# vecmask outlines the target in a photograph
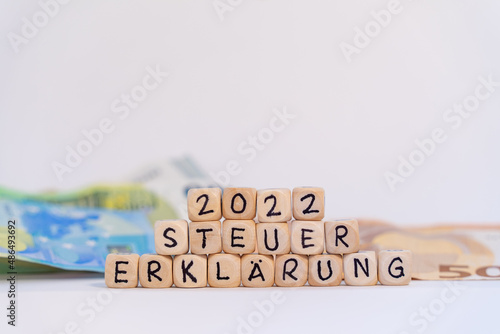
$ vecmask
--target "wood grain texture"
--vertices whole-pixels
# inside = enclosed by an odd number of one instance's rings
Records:
[[[108,254],[105,263],[105,284],[111,288],[135,288],[138,284],[138,276],[139,254]]]
[[[172,257],[169,255],[147,254],[143,254],[139,260],[139,280],[142,287],[147,288],[166,288],[171,287],[173,283],[172,266]]]
[[[408,250],[381,250],[378,254],[378,274],[380,283],[384,285],[408,285],[411,280],[412,258],[412,252]]]
[[[173,255],[186,254],[189,250],[188,222],[184,220],[162,220],[155,223],[154,231],[155,249],[157,254],[164,255]]]
[[[253,253],[256,248],[256,231],[255,222],[252,220],[225,220],[222,224],[222,234],[223,252],[231,254],[246,254]]]
[[[254,188],[225,188],[223,192],[222,203],[222,211],[224,218],[232,220],[251,220],[255,218],[256,214],[256,198],[257,190]]]
[[[346,220],[326,221],[325,224],[325,240],[327,253],[332,254],[346,254],[358,252],[360,248],[359,228],[357,220],[353,219]]]
[[[257,219],[259,223],[271,223],[286,222],[290,220],[292,216],[291,201],[291,190],[284,188],[279,189],[270,189],[258,190],[257,195]]]
[[[292,198],[293,213],[293,217],[297,220],[322,220],[325,215],[324,195],[325,193],[323,188],[317,187],[298,187],[293,189]]]
[[[182,255],[175,255],[173,262],[173,281],[176,287],[186,288],[207,287],[207,255],[185,254]]]
[[[290,253],[291,246],[290,245],[290,233],[288,223],[257,223],[256,226],[257,248],[257,252],[260,254],[265,254],[269,255],[276,254],[286,254]]]
[[[319,255],[313,255],[309,256],[309,270],[308,281],[309,285],[314,286],[337,286],[341,283],[343,271],[342,256],[340,255],[321,254]]]
[[[189,237],[191,253],[196,254],[211,254],[220,253],[222,250],[221,221],[207,221],[205,222],[193,222],[189,223]]]
[[[187,201],[188,211],[188,218],[192,221],[216,221],[222,219],[222,205],[221,194],[222,192],[220,188],[193,188],[188,191]]]
[[[233,254],[226,254],[222,253],[220,254],[212,254],[208,256],[208,284],[212,287],[226,288],[235,287],[239,287],[241,284],[241,259],[239,255]]]
[[[241,257],[241,274],[242,282],[243,286],[248,287],[270,287],[274,285],[274,261],[273,256],[269,255],[252,254],[248,254]]]
[[[378,276],[377,259],[374,251],[362,251],[358,253],[345,254],[343,258],[344,276],[344,280],[347,285],[364,286],[376,285],[378,281]]]
[[[297,254],[309,255],[320,254],[324,253],[324,225],[323,221],[302,221],[294,220],[291,224],[291,249],[292,253]]]
[[[276,286],[283,287],[297,287],[305,285],[308,279],[308,258],[306,255],[292,254],[286,254],[282,255],[277,255],[275,261],[275,282]]]

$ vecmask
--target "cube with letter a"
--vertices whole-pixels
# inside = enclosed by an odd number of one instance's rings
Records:
[[[247,254],[241,257],[241,274],[242,282],[243,286],[248,287],[270,287],[274,285],[275,277],[274,264],[273,255]]]

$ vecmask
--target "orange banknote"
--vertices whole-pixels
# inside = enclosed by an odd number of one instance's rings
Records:
[[[440,225],[421,227],[403,228],[386,222],[366,219],[360,219],[359,224],[361,244],[361,248],[365,250],[402,249],[410,249],[413,253],[413,259],[412,278],[425,280],[500,280],[500,224],[490,225],[481,225],[477,224],[463,225],[458,224]]]

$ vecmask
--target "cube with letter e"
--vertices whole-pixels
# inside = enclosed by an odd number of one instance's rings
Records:
[[[108,254],[106,258],[105,267],[105,284],[111,288],[135,288],[138,284],[138,274],[139,254]]]

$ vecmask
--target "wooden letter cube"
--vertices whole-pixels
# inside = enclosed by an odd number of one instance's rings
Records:
[[[173,283],[172,270],[172,257],[163,255],[151,254],[143,254],[139,260],[139,280],[142,287],[147,288],[166,288],[171,287]]]
[[[241,283],[241,260],[239,255],[231,254],[211,254],[208,258],[208,284],[212,287],[228,288],[233,287],[239,287]]]
[[[290,245],[290,237],[288,223],[256,223],[257,245],[257,249],[259,254],[286,254],[290,253],[291,246]]]
[[[308,257],[304,255],[292,254],[285,254],[283,255],[277,255],[275,262],[275,282],[277,286],[282,287],[296,287],[303,286],[307,282],[308,276]]]
[[[412,258],[412,252],[408,250],[383,250],[379,252],[378,263],[379,265],[378,270],[379,280],[382,285],[408,285],[411,280]]]
[[[253,253],[256,248],[256,233],[255,222],[252,220],[225,220],[222,224],[222,232],[223,252],[231,254],[246,254]]]
[[[337,286],[341,283],[342,279],[343,266],[342,265],[342,255],[337,255],[322,254],[318,255],[313,255],[309,256],[309,274],[308,279],[309,285],[314,286]]]
[[[361,251],[358,253],[345,254],[343,258],[344,274],[344,280],[347,285],[360,286],[376,285],[378,280],[377,275],[377,261],[375,251]]]
[[[293,189],[292,199],[293,207],[293,215],[296,220],[322,220],[325,214],[324,205],[324,189],[316,187],[299,187]]]
[[[188,223],[184,220],[161,220],[163,221],[156,221],[154,230],[155,248],[156,252],[161,255],[173,255],[184,254],[188,252],[189,248]]]
[[[173,280],[176,287],[186,288],[201,287],[207,287],[207,255],[184,254],[175,256],[173,262]]]
[[[191,221],[213,221],[220,220],[222,216],[221,203],[221,188],[193,188],[188,191],[187,201],[188,209],[188,216]]]
[[[300,221],[294,220],[291,224],[291,247],[292,253],[297,254],[310,255],[323,253],[324,249],[324,225],[323,221]]]
[[[211,221],[209,222],[193,222],[189,223],[189,236],[191,248],[191,253],[196,254],[209,254],[220,253],[222,250],[221,227],[221,221]]]
[[[243,286],[248,287],[270,287],[274,285],[274,261],[271,255],[249,254],[242,256],[241,261],[241,272],[242,282]]]
[[[292,215],[291,206],[291,193],[289,189],[266,189],[257,191],[257,213],[258,221],[262,223],[267,223],[286,222],[290,220]]]
[[[106,258],[105,267],[105,284],[111,288],[135,288],[138,284],[138,276],[139,254],[108,254]]]
[[[225,188],[223,193],[222,204],[222,208],[223,216],[227,219],[237,219],[250,220],[255,218],[256,214],[256,194],[257,192],[255,188]]]
[[[360,247],[359,236],[359,229],[357,220],[352,219],[350,220],[345,220],[329,221],[325,222],[326,251],[331,254],[343,254],[354,253],[358,251]]]

